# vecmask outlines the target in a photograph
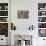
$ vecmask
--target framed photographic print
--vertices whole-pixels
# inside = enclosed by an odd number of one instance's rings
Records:
[[[27,10],[18,10],[17,13],[17,18],[22,19],[28,19],[29,17],[29,11]]]

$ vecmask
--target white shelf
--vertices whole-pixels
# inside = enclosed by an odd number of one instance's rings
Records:
[[[0,22],[1,23],[9,23],[7,22]]]
[[[46,23],[46,22],[37,22],[40,23]]]
[[[46,29],[46,28],[37,28],[40,29]]]
[[[9,17],[7,16],[0,16],[1,17]]]
[[[9,11],[7,10],[0,10],[1,11]]]
[[[46,17],[46,15],[42,16],[37,16],[40,17]]]
[[[37,10],[40,11],[46,11],[46,10]]]

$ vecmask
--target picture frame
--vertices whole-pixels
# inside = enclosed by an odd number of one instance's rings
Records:
[[[17,18],[20,19],[28,19],[29,17],[29,10],[18,10],[17,13]]]

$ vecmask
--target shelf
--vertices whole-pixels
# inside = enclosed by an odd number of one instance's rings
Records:
[[[46,10],[37,10],[40,11],[46,11]]]
[[[7,16],[0,16],[1,17],[9,17]]]
[[[8,37],[8,22],[9,24],[8,19],[8,3],[0,3],[0,28],[1,32],[0,30],[0,35],[5,35],[5,37]]]
[[[46,37],[46,3],[38,3],[38,36],[41,37]]]
[[[1,23],[9,23],[7,22],[0,22]]]
[[[40,23],[46,23],[46,22],[37,22]]]
[[[1,11],[9,11],[7,10],[0,10]]]
[[[46,15],[42,16],[37,16],[40,17],[46,17]]]
[[[37,28],[40,29],[46,29],[46,28]]]

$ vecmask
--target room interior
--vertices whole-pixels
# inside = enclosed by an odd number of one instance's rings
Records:
[[[0,46],[46,46],[46,0],[0,0]]]

